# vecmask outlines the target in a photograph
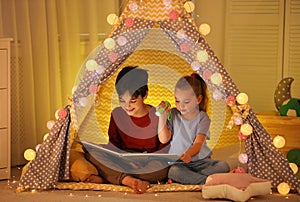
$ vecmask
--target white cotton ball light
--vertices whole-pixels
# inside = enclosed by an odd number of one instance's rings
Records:
[[[277,191],[282,195],[287,195],[289,193],[290,189],[290,187],[287,183],[283,182],[281,183],[277,186]]]
[[[40,148],[41,144],[38,144],[38,146],[37,144],[35,148],[36,152],[38,152],[39,148]]]
[[[127,43],[127,38],[123,36],[119,36],[117,40],[118,45],[123,46]]]
[[[205,36],[209,34],[211,30],[210,25],[209,25],[205,23],[204,23],[200,25],[199,28],[199,32],[203,35]]]
[[[36,152],[32,149],[26,149],[24,153],[24,158],[28,161],[32,161],[36,156]]]
[[[298,166],[294,163],[289,163],[289,165],[295,175],[298,171]]]
[[[222,99],[223,95],[222,94],[219,90],[214,90],[213,95],[213,99],[217,101]]]
[[[134,2],[133,2],[129,4],[129,9],[132,11],[136,11],[138,8],[138,4]]]
[[[92,59],[91,59],[87,61],[85,65],[87,70],[90,71],[95,71],[93,70],[97,69],[98,65],[96,61]]]
[[[44,141],[48,138],[49,134],[50,133],[46,133],[43,137],[43,141]]]
[[[220,85],[222,82],[222,75],[219,73],[213,73],[210,78],[212,83],[216,85]]]
[[[240,163],[245,164],[248,162],[248,155],[244,153],[241,153],[238,157]]]
[[[196,56],[198,61],[201,62],[206,62],[208,59],[208,55],[206,51],[205,50],[202,50],[198,51]]]
[[[108,24],[113,25],[117,24],[118,20],[118,16],[114,13],[112,13],[107,16],[107,20]]]
[[[250,124],[246,123],[247,124],[242,124],[240,128],[240,130],[243,135],[248,136],[251,134],[252,134],[253,130],[252,126]]]
[[[116,44],[115,40],[111,38],[106,38],[103,43],[105,48],[108,48],[106,49],[111,50],[115,48]]]
[[[242,105],[247,103],[248,101],[248,95],[245,93],[239,93],[236,97],[236,101],[240,104]]]
[[[55,121],[53,120],[51,120],[47,122],[47,127],[50,131],[55,124]]]
[[[88,105],[88,98],[86,97],[81,97],[80,99],[79,97],[79,102],[80,106],[85,107]]]
[[[273,139],[273,143],[276,148],[283,148],[285,146],[285,142],[286,142],[284,137],[283,137],[279,135],[275,136]]]

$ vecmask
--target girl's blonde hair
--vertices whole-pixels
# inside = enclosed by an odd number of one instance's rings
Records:
[[[206,111],[208,101],[207,90],[207,86],[204,80],[196,73],[192,73],[191,76],[185,76],[180,78],[176,84],[175,89],[177,88],[180,89],[187,89],[192,88],[194,92],[196,97],[202,96],[202,99],[200,103],[199,104],[199,110]]]

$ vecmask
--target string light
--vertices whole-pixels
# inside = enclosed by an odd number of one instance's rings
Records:
[[[253,130],[252,126],[250,124],[246,123],[246,124],[241,125],[240,132],[241,130],[242,134],[247,136],[251,134],[252,134]]]
[[[118,16],[114,13],[112,13],[107,16],[107,20],[108,24],[113,25],[117,24],[118,20]]]
[[[187,12],[190,13],[194,11],[195,7],[194,3],[190,1],[188,1],[184,3],[184,7]]]
[[[247,103],[248,101],[248,95],[245,93],[239,93],[236,97],[236,101],[240,104],[242,105]]]
[[[273,143],[276,148],[283,148],[285,145],[285,138],[279,135],[277,135],[277,136],[273,138]]]
[[[204,23],[200,25],[199,28],[199,32],[203,35],[205,36],[209,34],[211,30],[210,25],[209,25],[205,23]]]
[[[289,163],[289,165],[295,175],[298,171],[298,166],[294,163]]]
[[[283,182],[281,183],[277,186],[277,191],[282,195],[287,195],[289,193],[290,189],[290,187],[287,183]]]
[[[24,158],[28,161],[29,161],[33,160],[36,156],[36,152],[32,149],[26,149],[24,153]]]

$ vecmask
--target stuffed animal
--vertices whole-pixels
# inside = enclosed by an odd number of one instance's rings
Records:
[[[280,81],[275,91],[274,98],[275,105],[281,116],[295,116],[300,117],[300,99],[298,98],[292,98],[290,91],[291,85],[291,84],[294,80],[293,78],[289,77],[287,78],[285,78]]]
[[[294,98],[292,98],[287,100],[280,106],[279,111],[279,112],[281,116],[295,116],[300,117],[300,99]]]

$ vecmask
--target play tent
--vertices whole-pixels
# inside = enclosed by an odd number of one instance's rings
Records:
[[[293,173],[288,162],[273,144],[272,139],[257,119],[247,102],[235,103],[234,99],[241,94],[213,51],[200,33],[191,16],[180,0],[154,0],[140,1],[130,0],[114,26],[112,33],[94,50],[87,57],[80,70],[74,85],[73,94],[65,108],[58,111],[58,119],[51,129],[50,134],[39,148],[34,159],[29,163],[20,180],[18,190],[37,189],[41,190],[55,188],[57,181],[69,180],[69,160],[70,148],[74,137],[96,143],[106,143],[108,139],[106,134],[111,110],[119,104],[114,88],[115,77],[122,68],[127,65],[139,66],[149,71],[149,95],[147,99],[153,105],[157,105],[162,100],[168,99],[173,103],[173,90],[175,83],[180,76],[187,75],[195,71],[205,80],[209,88],[209,101],[208,114],[212,121],[211,130],[211,140],[207,143],[212,149],[238,142],[237,135],[240,129],[240,125],[251,127],[251,133],[244,139],[245,151],[248,157],[247,165],[249,173],[256,177],[272,180],[272,186],[276,187],[280,182],[286,182],[293,188],[300,189],[299,179]],[[242,123],[234,124],[232,118],[237,114],[242,116]]]

